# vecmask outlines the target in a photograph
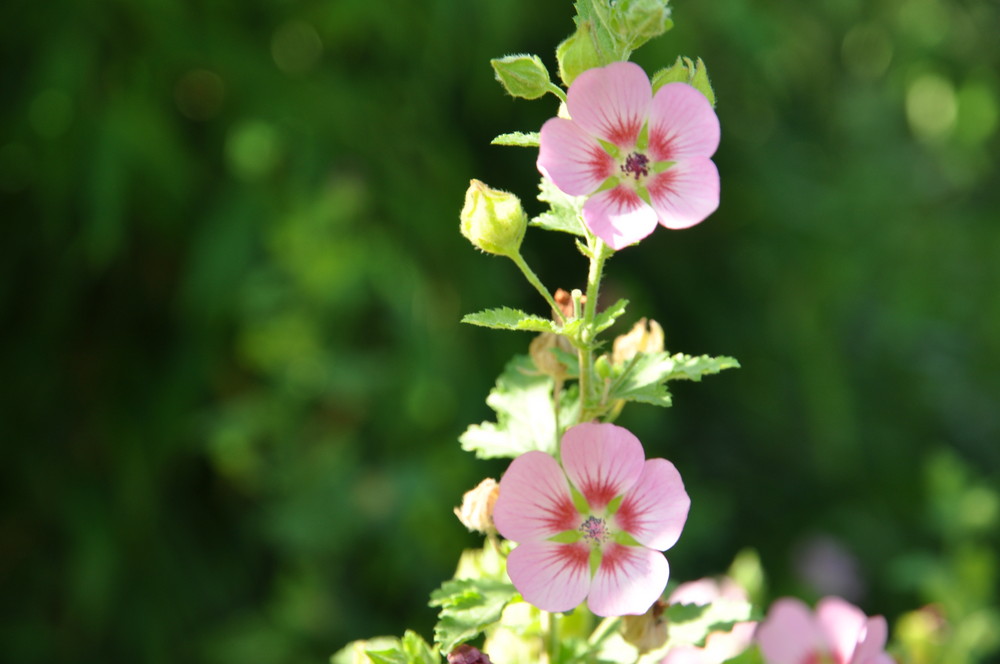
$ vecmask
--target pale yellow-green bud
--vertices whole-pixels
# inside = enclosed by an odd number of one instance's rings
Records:
[[[512,257],[518,255],[527,225],[527,217],[517,196],[508,192],[492,189],[480,181],[473,179],[467,191],[463,208],[460,214],[460,231],[476,247],[488,253]]]
[[[513,96],[528,99],[536,99],[548,92],[550,81],[548,72],[538,55],[513,55],[500,58],[492,59],[491,63],[497,79],[503,86],[507,92]]]

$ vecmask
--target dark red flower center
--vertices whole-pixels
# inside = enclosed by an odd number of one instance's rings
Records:
[[[604,519],[590,516],[580,525],[579,529],[583,534],[586,539],[594,543],[601,543],[608,537],[608,530]]]
[[[649,159],[645,154],[638,152],[634,152],[629,154],[621,166],[621,170],[626,176],[631,175],[637,180],[648,175],[648,169]]]

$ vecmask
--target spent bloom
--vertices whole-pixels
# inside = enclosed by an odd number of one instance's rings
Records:
[[[566,431],[561,442],[561,464],[549,454],[533,450],[516,458],[502,478],[494,515],[495,528],[506,538],[520,543],[508,556],[507,569],[511,581],[527,602],[549,612],[568,611],[587,599],[589,609],[599,616],[635,615],[645,613],[663,592],[669,575],[669,565],[661,552],[677,542],[691,504],[677,469],[666,459],[646,459],[641,443],[630,431],[612,424],[583,423]]]
[[[894,660],[884,650],[887,638],[887,623],[883,616],[867,617],[860,609],[838,597],[830,596],[819,601],[814,614],[800,599],[782,598],[773,603],[765,620],[757,630],[756,638],[765,662],[769,664],[894,664]]]
[[[649,235],[659,224],[676,230],[696,225],[717,209],[719,202],[719,173],[711,159],[720,141],[719,121],[707,98],[690,84],[678,82],[665,84],[654,93],[649,79],[638,64],[618,61],[601,68],[589,69],[578,76],[568,90],[566,107],[570,118],[555,117],[545,122],[540,133],[539,170],[564,192],[576,196],[589,196],[582,208],[583,219],[590,230],[616,251]]]

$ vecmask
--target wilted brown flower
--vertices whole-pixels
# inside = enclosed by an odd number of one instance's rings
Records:
[[[649,353],[660,352],[664,351],[664,335],[662,327],[654,320],[648,320],[648,328],[646,318],[641,318],[627,334],[618,337],[613,341],[612,360],[613,365],[620,365],[629,361],[639,352]]]
[[[495,503],[499,494],[499,485],[493,478],[485,478],[478,486],[464,493],[461,508],[455,508],[454,512],[461,522],[471,531],[477,531],[486,534],[495,532],[492,516]]]

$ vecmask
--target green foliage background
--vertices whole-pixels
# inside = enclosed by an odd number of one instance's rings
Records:
[[[0,643],[11,662],[320,662],[350,639],[416,628],[428,637],[434,617],[426,596],[452,573],[460,549],[475,543],[450,512],[466,488],[504,468],[461,452],[456,438],[469,423],[491,418],[483,399],[509,356],[525,350],[530,337],[458,325],[463,313],[509,304],[545,316],[545,308],[508,262],[476,253],[457,232],[457,213],[470,177],[516,192],[536,214],[534,152],[488,144],[500,132],[537,129],[555,110],[554,97],[531,103],[503,96],[487,60],[509,52],[537,52],[554,72],[553,47],[572,30],[570,3],[509,0],[186,2],[115,0],[100,3],[11,1],[0,9],[4,102],[0,110],[0,302],[3,314],[0,509]],[[1000,130],[1000,9],[990,0],[677,1],[674,30],[635,54],[650,73],[683,55],[704,57],[717,92],[724,137],[716,159],[723,177],[722,208],[704,224],[685,232],[658,232],[608,264],[607,302],[628,296],[632,314],[662,321],[671,351],[734,355],[744,368],[676,389],[674,408],[627,411],[621,422],[681,469],[694,502],[688,529],[669,557],[678,580],[721,571],[743,546],[759,549],[774,594],[794,592],[812,600],[838,583],[868,610],[890,617],[933,601],[955,622],[996,635],[1000,458]],[[564,237],[532,229],[524,253],[549,286],[582,286],[586,264]],[[834,541],[854,558],[846,587],[829,564],[818,582],[803,570],[803,553]]]

